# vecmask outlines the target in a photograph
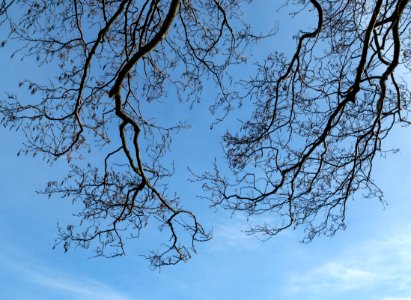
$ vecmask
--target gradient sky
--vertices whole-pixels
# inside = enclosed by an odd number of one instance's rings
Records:
[[[67,168],[63,161],[50,167],[37,158],[16,156],[23,139],[21,134],[5,129],[0,130],[0,238],[0,299],[28,299],[32,300],[67,299],[159,300],[164,299],[274,299],[278,300],[299,299],[336,299],[411,300],[411,205],[409,191],[411,180],[411,148],[410,129],[400,128],[394,131],[386,142],[385,149],[400,148],[401,152],[375,161],[374,178],[384,192],[387,203],[385,207],[378,202],[363,199],[359,192],[348,208],[347,229],[330,238],[321,237],[307,245],[299,243],[304,234],[298,231],[287,231],[266,242],[244,235],[241,230],[246,229],[246,220],[239,214],[231,218],[221,210],[216,213],[195,197],[199,185],[188,185],[186,165],[202,171],[212,159],[214,154],[201,152],[207,146],[219,147],[215,141],[224,128],[208,131],[209,122],[206,102],[190,111],[176,107],[170,112],[182,116],[193,124],[193,130],[182,132],[175,140],[174,156],[179,173],[172,185],[187,199],[191,199],[204,222],[213,227],[214,239],[198,247],[198,253],[187,263],[151,272],[148,262],[139,255],[145,254],[146,244],[152,242],[148,233],[143,234],[142,240],[130,243],[126,256],[114,259],[88,258],[93,254],[78,248],[64,254],[62,248],[52,249],[57,232],[56,223],[66,224],[72,220],[71,213],[75,211],[67,199],[51,198],[36,194],[48,180],[61,177]],[[38,70],[32,61],[10,61],[7,54],[0,53],[1,72],[0,77],[0,89],[17,87],[18,80],[30,76],[35,69],[38,76],[46,76],[46,71]],[[251,13],[261,20],[275,15],[275,7]],[[280,31],[278,41],[287,36],[286,32]],[[295,19],[287,28],[297,25]]]

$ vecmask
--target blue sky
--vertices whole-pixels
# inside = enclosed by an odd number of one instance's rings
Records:
[[[244,235],[241,230],[246,229],[246,221],[240,214],[230,217],[220,210],[216,213],[195,197],[198,186],[190,185],[188,189],[186,166],[187,162],[200,170],[213,159],[213,154],[201,152],[208,145],[219,145],[214,141],[225,128],[218,128],[212,132],[208,132],[208,115],[205,104],[194,107],[193,111],[182,111],[177,107],[171,113],[182,115],[193,123],[193,129],[181,133],[175,140],[174,156],[179,174],[172,183],[198,212],[205,223],[213,227],[214,239],[198,247],[198,254],[188,263],[151,272],[147,261],[139,255],[145,254],[147,244],[153,243],[149,231],[142,235],[142,240],[129,243],[127,256],[114,259],[89,258],[92,254],[81,249],[75,249],[65,254],[61,248],[51,249],[57,233],[56,223],[66,224],[73,220],[71,215],[75,210],[66,199],[48,198],[35,193],[50,179],[62,177],[67,167],[62,162],[50,167],[37,158],[16,156],[23,138],[21,134],[3,129],[0,133],[0,183],[0,233],[2,245],[0,249],[0,299],[112,299],[116,300],[199,299],[276,299],[280,300],[297,299],[350,299],[411,300],[411,204],[409,200],[409,183],[411,179],[411,150],[410,129],[400,128],[393,132],[386,144],[386,148],[401,148],[400,153],[375,161],[374,177],[384,192],[388,205],[384,207],[379,202],[363,199],[360,194],[350,203],[348,213],[348,227],[333,238],[319,238],[306,245],[298,243],[304,235],[298,231],[287,231],[266,242]],[[16,87],[19,79],[31,75],[26,71],[35,69],[33,62],[9,61],[7,55],[1,55],[0,60],[3,70],[0,74],[0,87]],[[46,76],[46,71],[39,70],[37,76]],[[257,14],[272,14],[275,9]],[[285,32],[280,32],[279,39],[284,37]]]
[[[13,132],[1,131],[1,138],[4,142],[1,151],[1,189],[0,233],[3,241],[0,250],[0,299],[165,299],[294,299],[363,299],[402,300],[411,299],[411,246],[408,192],[408,183],[411,179],[410,160],[411,143],[405,138],[408,130],[402,129],[391,140],[393,145],[402,147],[401,153],[377,162],[375,171],[376,179],[384,190],[388,206],[384,209],[376,201],[368,202],[358,197],[350,206],[347,230],[332,238],[319,238],[307,245],[299,244],[300,232],[286,232],[265,243],[241,233],[245,223],[241,217],[228,218],[220,214],[211,216],[209,222],[214,224],[214,239],[200,247],[197,255],[188,263],[154,272],[149,270],[147,262],[139,256],[143,247],[140,243],[133,244],[127,256],[115,259],[88,258],[91,254],[79,249],[64,254],[62,249],[52,250],[53,239],[56,233],[56,222],[68,221],[71,206],[59,199],[48,199],[33,193],[49,176],[58,175],[63,167],[47,168],[41,161],[16,157],[18,138]]]

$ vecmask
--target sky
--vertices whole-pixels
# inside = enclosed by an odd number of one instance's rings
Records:
[[[57,223],[66,224],[72,220],[73,207],[67,199],[48,198],[34,192],[42,189],[48,180],[62,176],[67,168],[62,162],[49,167],[40,159],[16,155],[23,140],[22,134],[1,128],[0,167],[0,299],[28,299],[32,300],[65,299],[102,299],[125,300],[194,299],[198,300],[225,299],[275,299],[280,300],[297,299],[340,299],[411,300],[411,229],[409,185],[411,181],[411,149],[410,128],[397,128],[386,141],[385,148],[400,148],[400,153],[383,158],[378,158],[375,163],[374,178],[385,194],[386,206],[374,200],[363,199],[359,193],[348,206],[347,229],[338,233],[334,238],[321,237],[308,244],[300,244],[303,234],[299,231],[286,231],[268,241],[263,242],[242,232],[246,227],[246,220],[240,215],[230,216],[223,212],[208,209],[205,203],[196,204],[202,208],[201,218],[213,228],[214,238],[209,242],[198,246],[198,253],[189,262],[155,271],[150,270],[148,262],[141,256],[145,250],[144,240],[150,240],[149,233],[143,234],[142,240],[131,243],[126,256],[113,259],[91,258],[92,253],[77,248],[65,254],[61,247],[53,249],[54,239],[57,234]],[[217,138],[218,132],[199,134],[208,130],[207,113],[200,104],[191,111],[182,113],[193,118],[193,130],[182,132],[174,141],[176,166],[183,170],[185,160],[197,161],[193,167],[202,168],[205,162],[212,160],[212,154],[198,153]],[[18,78],[35,68],[33,61],[10,61],[7,55],[1,55],[0,86],[17,87]],[[195,196],[198,186],[192,185],[187,189],[186,173],[176,178],[176,188],[184,191],[185,197],[198,201]],[[269,11],[253,12],[257,15],[274,13]],[[190,153],[184,152],[187,147],[191,149]]]

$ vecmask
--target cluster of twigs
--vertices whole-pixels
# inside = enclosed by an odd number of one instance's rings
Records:
[[[79,229],[72,225],[60,229],[59,241],[67,251],[70,246],[93,247],[97,255],[106,256],[124,255],[126,238],[134,238],[151,222],[168,235],[167,241],[148,257],[154,267],[173,264],[189,259],[196,243],[210,240],[210,234],[201,226],[194,213],[183,208],[178,197],[168,191],[166,182],[174,174],[166,156],[173,134],[188,126],[183,123],[168,124],[168,119],[154,118],[157,100],[195,102],[200,100],[204,80],[213,79],[220,93],[213,109],[220,107],[227,114],[238,99],[252,103],[255,110],[249,120],[244,121],[238,133],[227,132],[224,137],[227,160],[232,171],[230,176],[222,175],[218,168],[198,176],[213,205],[253,215],[266,214],[273,217],[270,223],[253,226],[249,232],[272,236],[287,228],[301,225],[307,229],[307,241],[320,234],[333,234],[345,225],[347,201],[359,190],[366,191],[366,196],[382,199],[382,194],[371,178],[375,156],[382,152],[382,142],[396,123],[409,124],[408,115],[410,94],[405,81],[398,78],[399,68],[408,68],[410,55],[410,6],[408,0],[315,0],[287,1],[318,21],[315,27],[298,35],[294,52],[290,55],[272,51],[269,56],[260,60],[254,77],[236,86],[239,90],[229,90],[229,66],[244,63],[243,48],[255,43],[260,37],[250,33],[248,25],[242,22],[241,9],[250,1],[232,0],[144,0],[105,0],[41,1],[3,0],[0,5],[1,28],[8,28],[8,39],[18,41],[20,46],[12,55],[36,58],[39,64],[54,66],[56,71],[47,83],[24,80],[19,85],[28,89],[32,97],[19,97],[11,94],[0,105],[3,126],[20,128],[27,137],[22,153],[40,154],[51,163],[60,158],[66,158],[72,169],[62,182],[50,182],[44,192],[49,195],[60,194],[81,204]]]

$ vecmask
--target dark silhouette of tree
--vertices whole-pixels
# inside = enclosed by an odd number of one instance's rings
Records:
[[[355,1],[313,1],[298,1],[315,12],[318,20],[314,30],[300,33],[297,42],[297,47],[290,59],[280,53],[274,52],[261,62],[257,75],[246,83],[247,92],[245,97],[254,103],[255,110],[250,120],[244,122],[239,133],[226,132],[224,139],[228,161],[234,175],[231,179],[220,175],[217,169],[200,177],[208,183],[203,186],[211,193],[211,199],[214,204],[236,211],[244,211],[251,215],[272,214],[276,216],[277,223],[257,225],[250,229],[250,233],[260,233],[269,237],[289,227],[303,226],[307,233],[306,240],[309,241],[321,234],[332,235],[338,230],[345,227],[347,203],[357,190],[361,190],[365,197],[373,197],[382,200],[382,192],[374,183],[371,176],[374,158],[382,151],[382,142],[397,123],[410,125],[408,118],[410,95],[406,80],[398,76],[409,68],[410,18],[410,1],[397,0]]]
[[[410,6],[406,0],[310,0],[286,1],[300,13],[309,14],[317,25],[298,34],[295,52],[282,54],[273,48],[269,56],[259,58],[257,73],[250,79],[230,75],[230,66],[246,63],[247,47],[256,44],[259,39],[272,37],[272,32],[268,28],[265,36],[255,35],[243,19],[242,10],[249,1],[233,0],[181,0],[111,1],[101,0],[3,1],[0,7],[2,29],[8,28],[8,39],[19,41],[20,46],[13,55],[34,57],[41,64],[55,66],[56,73],[46,85],[26,80],[21,82],[34,96],[29,101],[10,94],[0,105],[3,125],[22,129],[27,139],[22,152],[41,155],[51,163],[60,158],[66,158],[72,169],[63,182],[50,182],[44,192],[49,195],[58,194],[82,203],[80,230],[71,225],[59,230],[59,242],[68,250],[70,246],[91,247],[101,256],[117,256],[125,253],[124,242],[126,238],[136,238],[148,223],[154,223],[169,236],[159,249],[148,256],[153,267],[173,264],[189,259],[196,243],[210,240],[210,234],[201,226],[194,213],[181,207],[178,197],[168,191],[167,182],[174,175],[166,160],[172,136],[188,124],[167,124],[167,120],[151,120],[146,108],[160,100],[172,101],[167,92],[174,91],[178,100],[194,103],[200,100],[203,81],[213,79],[218,89],[217,99],[211,108],[224,114],[217,122],[224,122],[224,117],[240,102],[251,103],[255,109],[249,120],[244,121],[238,133],[227,132],[224,137],[226,157],[232,172],[229,176],[221,173],[216,165],[213,171],[197,176],[213,205],[253,215],[271,214],[274,223],[251,227],[250,232],[272,236],[287,228],[301,226],[307,230],[307,241],[320,234],[331,235],[344,226],[347,201],[359,190],[367,192],[366,196],[382,199],[382,194],[371,178],[373,160],[382,151],[382,142],[396,123],[409,124],[407,117],[410,94],[405,81],[399,75],[409,68]],[[97,155],[86,164],[78,158],[91,152]]]

